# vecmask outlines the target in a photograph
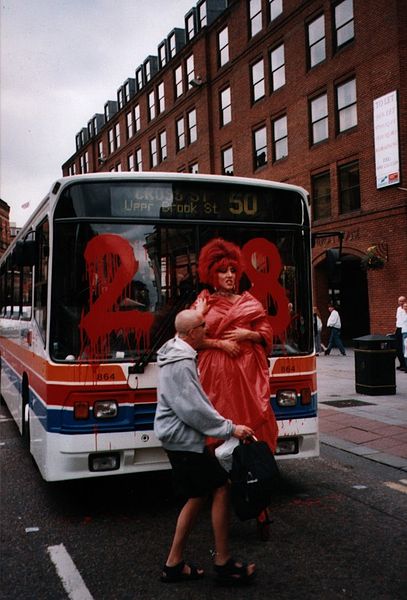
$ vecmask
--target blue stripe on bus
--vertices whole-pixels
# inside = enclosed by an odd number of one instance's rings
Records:
[[[107,433],[131,431],[152,431],[153,429],[156,405],[152,403],[129,405],[120,405],[118,417],[104,420],[94,418],[92,408],[90,406],[89,418],[83,421],[75,419],[72,408],[47,407],[30,387],[29,394],[29,403],[32,410],[45,430],[53,433],[72,434]],[[296,406],[283,408],[277,405],[275,396],[271,397],[271,404],[277,421],[289,419],[312,418],[317,416],[317,393],[312,393],[310,405],[301,405],[299,395]],[[13,386],[21,393],[21,377],[3,360],[2,366]]]

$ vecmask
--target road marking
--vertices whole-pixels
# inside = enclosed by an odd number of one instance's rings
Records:
[[[72,559],[63,544],[55,546],[51,546],[47,549],[51,559],[62,582],[64,588],[71,600],[94,600],[83,580]]]
[[[384,482],[384,486],[385,485],[390,488],[403,493],[407,495],[407,480],[403,479],[399,481],[402,483],[392,482]]]

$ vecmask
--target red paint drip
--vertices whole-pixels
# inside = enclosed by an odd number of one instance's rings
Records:
[[[149,346],[149,334],[154,318],[152,313],[135,310],[127,311],[120,311],[120,306],[123,300],[130,295],[130,284],[138,269],[139,264],[135,257],[131,246],[127,240],[115,234],[102,234],[95,237],[87,244],[84,254],[89,285],[89,313],[83,313],[80,321],[81,349],[81,357],[85,359],[100,359],[106,357],[111,353],[110,344],[110,337],[113,332],[123,337],[126,345],[130,348],[131,338],[135,339],[136,349]]]

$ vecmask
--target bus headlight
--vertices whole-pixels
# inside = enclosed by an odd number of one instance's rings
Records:
[[[100,419],[113,418],[117,416],[118,412],[118,406],[115,400],[99,400],[94,403],[93,411],[94,417]]]
[[[297,403],[297,394],[295,390],[279,390],[276,396],[277,404],[282,407],[288,407],[295,406]]]

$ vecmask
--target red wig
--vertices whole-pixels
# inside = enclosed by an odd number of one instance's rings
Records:
[[[215,238],[206,244],[202,249],[199,256],[198,267],[199,278],[201,282],[216,288],[218,284],[218,278],[217,274],[220,269],[226,268],[230,265],[236,269],[236,285],[238,285],[244,269],[244,263],[242,254],[240,248],[233,243],[226,241],[221,238]]]

